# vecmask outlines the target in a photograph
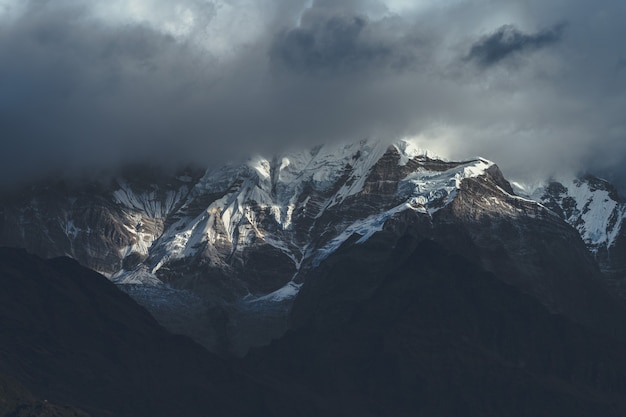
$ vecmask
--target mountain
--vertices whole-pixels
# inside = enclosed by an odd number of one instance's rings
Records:
[[[226,362],[214,356],[188,338],[170,334],[155,321],[149,313],[101,275],[83,267],[69,258],[43,260],[22,250],[0,248],[0,284],[3,289],[0,293],[0,374],[15,378],[39,398],[76,407],[95,417],[118,416],[206,416],[209,409],[214,416],[249,415],[263,414],[263,406],[247,378],[234,372]],[[34,400],[10,383],[0,402],[13,397],[17,411],[32,408]],[[41,409],[29,415],[45,415]],[[65,415],[81,415],[68,409]]]
[[[171,175],[133,168],[115,179],[92,183],[46,182],[2,195],[0,233],[2,244],[25,247],[43,257],[70,256],[45,260],[16,249],[0,249],[0,338],[0,374],[12,376],[38,397],[77,407],[96,417],[160,415],[367,416],[498,416],[621,416],[626,414],[626,305],[605,283],[613,278],[585,233],[617,231],[609,246],[614,260],[619,223],[594,221],[607,206],[599,186],[592,192],[594,202],[563,214],[575,190],[519,196],[494,163],[480,158],[455,163],[427,156],[405,141],[387,145],[366,141],[246,161],[204,171],[191,169]],[[186,337],[173,335],[160,326],[190,336],[211,352]],[[583,219],[577,228],[574,214]]]
[[[256,374],[273,413],[280,415],[341,416],[516,416],[621,416],[626,412],[626,359],[624,339],[596,331],[553,312],[531,295],[505,283],[474,260],[460,256],[409,227],[376,235],[363,244],[331,255],[332,267],[316,281],[317,290],[306,291],[311,281],[306,281],[294,307],[297,325],[269,346],[252,351],[244,360],[250,373]],[[388,247],[390,235],[402,235],[402,246]],[[382,262],[371,257],[386,247],[389,260]],[[354,259],[371,259],[364,267],[355,263]],[[365,287],[357,294],[352,290],[357,282]]]
[[[545,186],[539,187],[532,192],[532,197],[556,213],[570,224],[576,228],[601,268],[613,289],[623,297],[626,297],[626,228],[622,227],[625,222],[626,214],[626,201],[618,193],[615,187],[606,181],[590,175],[586,175],[580,178],[565,178],[549,181]]]
[[[426,156],[409,142],[401,141],[389,146],[381,142],[363,141],[357,143],[326,146],[266,158],[256,157],[241,164],[229,164],[207,170],[187,170],[171,176],[140,169],[129,170],[111,181],[82,184],[44,182],[3,197],[0,212],[0,244],[22,247],[43,257],[70,256],[88,267],[106,275],[152,313],[160,323],[176,333],[188,335],[214,352],[243,355],[251,347],[267,344],[291,327],[290,311],[304,283],[324,273],[329,257],[339,250],[362,244],[400,220],[419,226],[419,233],[470,259],[477,259],[481,266],[504,281],[536,296],[547,307],[581,322],[600,323],[611,313],[598,301],[604,297],[597,283],[604,278],[579,233],[545,204],[517,196],[496,165],[481,158],[453,163]],[[383,260],[376,252],[372,257]]]

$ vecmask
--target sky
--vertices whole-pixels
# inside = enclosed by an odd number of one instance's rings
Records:
[[[64,172],[113,169],[128,163],[183,164],[188,162],[209,165],[257,153],[268,154],[291,148],[340,141],[412,139],[429,152],[452,160],[480,155],[496,162],[508,178],[531,182],[564,172],[594,172],[626,186],[626,33],[626,2],[615,0],[353,0],[109,0],[105,2],[82,0],[0,0],[0,135],[3,147],[0,158],[0,178],[6,183]]]

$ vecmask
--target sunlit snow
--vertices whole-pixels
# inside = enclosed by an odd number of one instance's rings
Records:
[[[170,261],[200,256],[203,251],[227,257],[256,245],[268,245],[288,256],[297,272],[304,264],[314,268],[353,236],[359,245],[382,229],[388,219],[408,209],[429,217],[454,199],[463,179],[482,175],[493,163],[482,159],[476,159],[443,171],[432,171],[421,166],[398,182],[396,196],[391,202],[362,211],[363,218],[337,225],[337,231],[325,230],[324,243],[312,244],[319,236],[306,235],[307,231],[293,225],[297,209],[301,220],[304,209],[312,225],[323,219],[325,214],[341,208],[342,204],[362,192],[371,171],[388,149],[395,149],[401,167],[411,160],[428,161],[425,153],[410,141],[399,141],[390,148],[383,142],[365,140],[357,143],[320,146],[310,150],[290,152],[270,158],[259,155],[240,165],[229,164],[209,171],[190,189],[189,178],[180,177],[181,187],[177,190],[160,190],[155,186],[139,192],[121,179],[113,197],[127,212],[127,231],[136,238],[136,243],[121,249],[122,258],[135,252],[149,259],[131,271],[120,271],[111,277],[117,283],[159,285],[158,270]],[[251,301],[278,301],[293,298],[301,286],[293,280],[271,294],[252,295]],[[207,201],[205,205],[190,209],[196,198]],[[165,221],[175,212],[174,219],[165,226]],[[67,233],[73,233],[72,224],[67,224]],[[216,258],[210,262],[227,262]]]
[[[564,219],[577,229],[582,238],[592,251],[596,251],[600,247],[611,248],[614,244],[626,217],[626,204],[614,200],[607,189],[592,187],[587,180],[581,180],[574,177],[561,177],[556,180],[565,187],[567,191],[562,197],[571,197],[575,202],[575,209],[570,217]],[[532,199],[541,200],[545,191],[545,186],[541,186],[532,192]]]

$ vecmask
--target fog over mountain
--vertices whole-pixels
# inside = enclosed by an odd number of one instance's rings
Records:
[[[626,50],[623,45],[626,4],[615,0],[530,1],[456,0],[437,1],[371,0],[332,1],[238,0],[147,0],[96,2],[73,0],[0,0],[0,122],[4,147],[0,164],[4,184],[57,171],[81,172],[87,169],[113,169],[123,163],[147,161],[174,165],[191,161],[205,164],[259,152],[269,153],[286,148],[367,137],[389,140],[412,137],[423,147],[451,159],[479,154],[497,162],[508,177],[529,181],[560,171],[592,170],[619,180],[623,175],[626,141]]]

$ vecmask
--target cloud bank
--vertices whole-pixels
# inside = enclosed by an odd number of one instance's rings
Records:
[[[212,164],[257,152],[270,153],[284,149],[341,140],[414,138],[424,147],[451,159],[479,155],[495,160],[508,176],[529,181],[564,170],[589,170],[626,179],[626,123],[626,51],[623,46],[625,5],[615,0],[527,1],[460,0],[407,2],[398,0],[302,1],[272,0],[145,0],[97,2],[74,0],[0,0],[0,124],[3,145],[0,173],[5,183],[45,175],[50,171],[108,169],[132,162]]]

